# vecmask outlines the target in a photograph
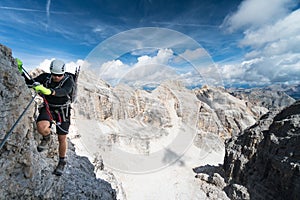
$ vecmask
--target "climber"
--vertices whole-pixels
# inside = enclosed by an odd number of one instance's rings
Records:
[[[51,74],[47,73],[43,73],[33,79],[30,77],[28,78],[23,72],[23,70],[29,75],[23,68],[23,64],[21,60],[16,59],[20,73],[24,76],[27,85],[32,85],[34,90],[42,96],[44,101],[43,106],[39,110],[39,115],[36,121],[37,127],[38,132],[42,135],[42,139],[37,148],[39,152],[46,150],[48,146],[50,140],[52,129],[50,128],[56,124],[56,132],[58,136],[59,148],[59,161],[57,166],[54,171],[54,174],[61,176],[64,170],[66,163],[67,139],[67,135],[69,130],[70,122],[70,94],[74,85],[75,85],[74,81],[65,71],[65,63],[60,60],[53,60],[50,65],[50,70]]]

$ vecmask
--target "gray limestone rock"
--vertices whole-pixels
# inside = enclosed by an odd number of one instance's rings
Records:
[[[254,126],[244,131],[242,135],[231,139],[226,145],[226,153],[224,161],[225,178],[232,184],[237,184],[242,185],[247,188],[251,199],[299,199],[300,183],[300,153],[300,103],[298,100],[297,102],[279,112],[275,112],[263,118]]]
[[[225,89],[221,88],[215,88],[203,87],[203,88],[195,90],[195,93],[198,99],[208,105],[208,107],[214,111],[217,117],[212,116],[212,122],[208,125],[217,124],[209,127],[216,127],[220,135],[221,135],[225,138],[238,135],[239,133],[255,123],[257,119],[268,111],[266,108],[259,106],[255,106],[250,107],[246,101],[237,98],[229,94]],[[210,118],[205,117],[207,121]],[[209,110],[204,107],[204,110]]]

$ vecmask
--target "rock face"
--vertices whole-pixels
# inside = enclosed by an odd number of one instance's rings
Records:
[[[266,115],[262,118],[253,126],[243,132],[240,136],[230,139],[226,144],[226,153],[224,163],[225,176],[227,180],[231,185],[237,184],[245,186],[248,190],[251,199],[299,199],[300,197],[300,148],[300,102],[298,101],[277,114],[273,112]]]
[[[229,199],[227,195],[224,190],[224,189],[227,185],[223,177],[224,177],[224,173],[221,167],[222,166],[215,167],[217,166],[213,166],[205,165],[207,166],[203,166],[196,168],[193,169],[195,173],[197,173],[196,177],[199,181],[200,179],[200,187],[205,193],[207,197],[207,199],[220,199],[225,200]]]
[[[225,152],[224,164],[219,166],[201,166],[193,170],[200,182],[200,187],[207,195],[208,199],[232,199],[236,200],[243,199],[299,199],[300,179],[300,156],[299,152],[300,128],[300,102],[298,101],[283,110],[274,109],[261,117],[254,125],[244,130],[242,133],[227,140]]]
[[[115,191],[111,188],[110,184],[95,177],[93,165],[89,162],[87,158],[77,156],[71,143],[69,144],[68,155],[68,164],[66,168],[66,172],[62,177],[58,177],[52,174],[54,168],[57,163],[57,141],[56,136],[52,136],[52,143],[51,148],[47,152],[37,153],[37,143],[40,137],[35,130],[34,125],[35,103],[33,103],[18,124],[4,146],[0,151],[0,164],[1,168],[0,179],[1,184],[0,191],[0,199],[116,199]],[[19,73],[10,49],[0,44],[0,101],[2,106],[0,108],[0,123],[1,131],[0,140],[1,142],[5,135],[15,122],[31,99],[31,92],[27,87],[23,78]]]
[[[123,136],[122,132],[129,132],[135,129],[140,131],[134,134],[139,134],[144,136],[142,140],[135,142],[140,144],[137,148],[137,152],[148,153],[151,151],[151,140],[159,138],[170,134],[170,130],[178,124],[186,124],[193,129],[196,134],[196,138],[194,144],[199,148],[213,148],[220,149],[224,148],[223,139],[236,135],[249,126],[253,125],[260,116],[268,111],[267,108],[259,106],[249,106],[246,102],[231,95],[225,90],[221,88],[205,88],[193,90],[188,90],[178,82],[165,82],[150,93],[143,90],[135,90],[125,85],[119,85],[113,88],[88,71],[82,71],[79,80],[79,95],[77,99],[78,108],[77,112],[77,116],[82,119],[93,119],[107,125],[109,131],[105,130],[113,137],[111,143],[134,143],[130,135]],[[151,126],[151,131],[148,130]]]
[[[207,88],[205,87],[195,91],[198,99],[205,103],[215,112],[223,127],[223,132],[218,135],[222,135],[226,138],[236,135],[243,130],[249,126],[255,123],[256,120],[262,115],[268,111],[265,107],[257,106],[249,106],[246,101],[237,98],[229,94],[228,92],[221,88]]]

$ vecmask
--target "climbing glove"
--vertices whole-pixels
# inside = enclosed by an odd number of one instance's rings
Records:
[[[23,73],[23,69],[22,65],[23,65],[22,61],[20,59],[16,58],[17,63],[19,72],[22,74]]]
[[[41,93],[45,95],[51,95],[52,91],[51,90],[47,88],[42,85],[38,85],[33,87],[36,92]]]

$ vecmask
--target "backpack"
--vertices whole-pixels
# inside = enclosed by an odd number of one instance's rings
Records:
[[[73,78],[74,84],[72,88],[72,90],[69,96],[69,97],[71,101],[71,103],[75,102],[77,95],[77,82],[80,70],[80,65],[78,69],[77,67],[75,70],[75,74],[67,72],[65,73],[67,76],[68,78],[68,76]],[[64,83],[60,84],[62,86],[63,84]],[[62,82],[64,82],[63,80]]]
[[[80,65],[78,69],[77,67],[75,70],[75,74],[67,72],[65,72],[65,76],[58,86],[55,88],[61,88],[62,86],[68,78],[72,78],[74,82],[74,84],[70,93],[68,96],[68,97],[70,101],[70,103],[76,102],[75,101],[77,96],[77,80],[79,75],[80,69]],[[47,86],[50,82],[51,80],[51,76],[49,76],[46,81],[46,88]]]

